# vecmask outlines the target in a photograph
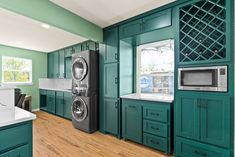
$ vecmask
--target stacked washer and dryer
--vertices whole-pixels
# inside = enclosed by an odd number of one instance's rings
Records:
[[[98,52],[94,51],[86,51],[82,52],[73,54],[72,59],[72,91],[73,95],[72,112],[72,122],[74,127],[83,131],[90,133],[92,133],[98,130],[98,80],[99,76],[98,69],[99,66],[98,61]]]

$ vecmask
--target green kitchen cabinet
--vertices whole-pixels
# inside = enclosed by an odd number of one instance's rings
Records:
[[[84,42],[82,43],[81,44],[81,51],[84,51],[88,50],[87,43],[88,42]]]
[[[118,27],[113,27],[115,28],[109,29],[104,31],[104,40],[105,46],[106,48],[105,47],[104,59],[104,63],[108,63],[117,62],[118,60]]]
[[[142,24],[142,19],[140,19],[130,22],[127,23],[120,26],[119,35],[120,33],[120,39],[131,37],[135,35],[141,34],[142,32],[142,28],[143,22]]]
[[[54,55],[53,60],[54,65],[53,68],[54,73],[53,74],[53,78],[59,78],[59,52],[57,51],[55,52],[53,52],[53,57]]]
[[[24,122],[16,124],[0,127],[0,139],[1,143],[0,148],[0,157],[32,157],[33,155],[33,146],[32,142],[33,137],[32,132],[32,121],[26,121],[28,122]]]
[[[176,140],[176,150],[175,157],[231,157],[230,151],[222,148],[209,145],[205,144],[190,140],[177,137]]]
[[[25,146],[21,146],[15,149],[14,149],[2,154],[0,154],[0,157],[31,157],[29,153],[28,154],[29,150],[29,146],[27,145],[23,145]]]
[[[56,115],[63,116],[64,114],[64,93],[62,92],[56,92]]]
[[[176,135],[179,136],[187,138],[199,140],[199,132],[200,131],[199,124],[200,120],[199,119],[200,109],[198,106],[198,99],[200,96],[201,95],[197,93],[187,92],[177,92],[177,96],[176,102],[177,104],[175,109],[176,111],[176,115],[178,116],[175,116],[176,124],[175,123],[176,129]]]
[[[71,120],[72,118],[72,108],[71,110],[72,104],[72,93],[68,92],[64,92],[64,115],[62,115],[66,118]]]
[[[66,77],[65,76],[65,64],[64,66],[65,62],[65,55],[64,50],[60,50],[59,53],[59,76],[57,77],[62,78]]]
[[[231,123],[230,116],[230,109],[231,111],[230,102],[230,98],[227,94],[219,93],[221,94],[209,93],[183,92],[177,92],[176,111],[175,115],[176,123],[176,136],[183,137],[188,139],[192,139],[209,144],[220,146],[225,148],[229,148],[230,142],[230,136],[231,132],[230,123]]]
[[[82,47],[81,44],[78,44],[73,46],[74,53],[78,53],[82,51]]]
[[[54,113],[55,114],[56,105],[55,96],[55,91],[47,91],[47,111],[51,113]]]
[[[103,85],[104,91],[104,97],[113,98],[118,98],[118,63],[112,63],[110,64],[104,64],[104,87]]]
[[[158,29],[166,27],[171,26],[172,20],[171,13],[172,15],[171,9],[169,9],[159,12],[155,13],[144,18],[143,19],[143,32],[148,32]]]
[[[40,92],[39,100],[40,98],[40,109],[46,111],[47,111],[47,91],[45,90],[40,89],[39,94]]]
[[[54,53],[49,53],[48,56],[48,78],[53,78],[54,76]]]
[[[200,106],[201,112],[201,122],[200,120],[201,128],[201,141],[207,143],[212,144],[223,147],[227,147],[228,149],[230,142],[230,136],[231,132],[230,123],[231,123],[230,114],[229,114],[231,109],[230,106],[230,97],[225,94],[220,95],[218,94],[214,94],[206,95],[202,94],[200,98],[201,98],[201,102]]]
[[[233,17],[231,9],[231,0],[224,0],[222,4],[221,1],[217,1],[213,2],[200,0],[202,1],[193,1],[178,7],[177,16],[178,21],[177,38],[177,44],[179,45],[177,57],[177,64],[182,65],[190,64],[211,63],[225,62],[230,60],[230,51],[231,31],[231,17]]]
[[[114,135],[118,135],[119,131],[118,133],[118,127],[119,123],[118,125],[119,119],[118,121],[119,115],[118,117],[119,105],[119,101],[116,99],[105,98],[104,101],[104,131],[106,132]]]
[[[65,48],[64,51],[64,56],[65,58],[70,57],[72,57],[73,51],[74,53],[74,48],[72,47],[67,47],[69,48]]]
[[[124,139],[128,139],[139,143],[142,143],[142,106],[138,104],[134,104],[125,102],[123,102],[122,107],[122,134]]]
[[[90,40],[86,42],[86,50],[90,50],[97,51],[99,48],[99,44],[93,41]]]
[[[67,79],[71,79],[72,77],[72,73],[71,69],[72,63],[72,57],[66,57],[65,60],[65,78]]]

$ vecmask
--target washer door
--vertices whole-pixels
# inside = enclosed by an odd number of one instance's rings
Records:
[[[76,58],[78,59],[75,59],[72,65],[72,75],[73,79],[78,80],[76,81],[81,81],[86,77],[87,71],[88,69],[87,64],[84,58],[80,57]]]
[[[79,98],[77,98],[73,101],[72,108],[72,115],[75,120],[79,122],[82,122],[87,117],[88,113],[87,106],[83,99]]]

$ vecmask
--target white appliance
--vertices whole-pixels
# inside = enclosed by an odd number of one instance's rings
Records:
[[[3,109],[11,109],[15,107],[15,87],[1,86],[0,87],[0,110]]]

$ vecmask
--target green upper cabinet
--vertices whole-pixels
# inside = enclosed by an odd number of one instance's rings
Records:
[[[167,9],[167,10],[162,11],[152,14],[140,19],[133,21],[127,23],[120,26],[120,39],[122,39],[130,37],[141,34],[159,29],[166,27],[171,26],[172,22],[171,15],[172,14],[171,9]]]
[[[142,143],[142,107],[140,104],[136,104],[125,102],[123,102],[122,105],[122,132],[123,138],[127,139],[140,143]]]
[[[104,78],[103,80],[104,84],[103,88],[104,92],[104,97],[113,98],[118,98],[118,63],[113,63],[111,64],[104,64]]]
[[[76,44],[78,45],[73,46],[74,53],[78,53],[82,51],[82,47],[81,44]],[[71,56],[72,56],[72,55],[71,54]]]
[[[162,28],[169,26],[171,26],[172,21],[171,16],[172,12],[171,14],[171,9],[169,9],[167,10],[153,14],[144,18],[143,19],[143,32],[147,32]]]
[[[120,35],[120,39],[126,38],[136,35],[140,34],[142,31],[142,19],[138,19],[140,20],[134,20],[136,21],[129,22],[126,24],[120,26],[120,32],[119,30]]]
[[[199,114],[198,101],[198,97],[200,97],[200,95],[195,93],[191,93],[185,92],[180,93],[178,92],[176,98],[177,96],[176,103],[177,103],[176,108],[176,113],[175,118],[176,122],[175,127],[176,125],[176,135],[179,136],[192,139],[199,139]]]
[[[231,120],[230,118],[230,114],[229,114],[231,109],[230,106],[230,100],[229,96],[224,95],[222,96],[217,94],[213,94],[211,95],[202,95],[201,98],[201,107],[200,105],[201,111],[201,141],[219,146],[226,147],[228,148],[230,143],[230,133],[231,135],[230,129],[231,131],[230,124]]]
[[[53,67],[54,71],[53,78],[58,78],[59,76],[59,52],[57,51],[58,52],[53,52],[54,56],[53,58],[54,62],[53,61],[54,65]]]
[[[72,119],[72,113],[71,109],[72,105],[72,93],[68,92],[64,92],[64,117],[68,119]]]
[[[74,51],[75,50],[71,47],[64,49],[64,55],[65,59],[67,57],[72,57],[72,55]]]
[[[208,93],[206,94],[202,93],[186,92],[178,92],[177,95],[175,117],[176,121],[175,125],[176,129],[176,136],[184,137],[190,139],[194,139],[204,143],[211,144],[224,147],[229,148],[231,131],[230,124],[231,122],[230,117],[230,113],[231,109],[230,104],[230,97],[225,94]]]
[[[90,50],[97,51],[99,48],[99,44],[95,42],[91,41],[87,41],[86,44],[86,50]]]
[[[54,53],[49,53],[48,56],[48,78],[53,78],[54,76]]]
[[[65,55],[64,50],[60,50],[59,53],[59,78],[64,78],[65,76],[65,67],[64,69],[65,65],[64,66],[65,59]]]
[[[104,31],[104,41],[106,49],[105,50],[104,58],[104,62],[107,63],[117,62],[118,60],[118,29],[117,27],[113,27],[115,28],[109,29]]]
[[[230,58],[230,35],[231,30],[230,25],[231,15],[230,4],[230,0],[216,1],[202,1],[204,0],[195,2],[196,1],[191,2],[187,5],[181,6],[178,9],[178,27],[179,33],[178,31],[179,40],[178,38],[179,49],[177,59],[178,64],[192,64],[217,62],[228,61]]]
[[[119,131],[118,133],[118,120],[119,122],[118,117],[119,119],[118,114],[118,108],[119,104],[117,99],[104,99],[104,131],[108,133],[115,134],[113,135],[118,135]]]

